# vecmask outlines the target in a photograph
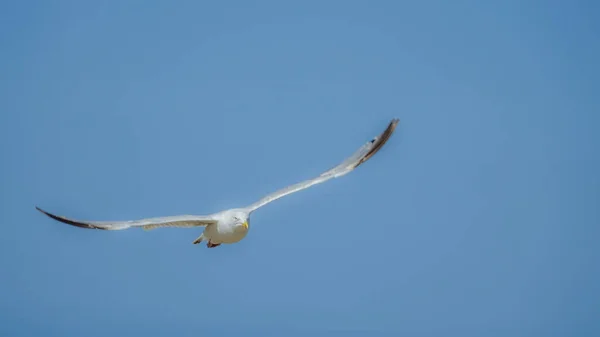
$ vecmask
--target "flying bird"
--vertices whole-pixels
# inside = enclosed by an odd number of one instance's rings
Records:
[[[249,230],[250,216],[256,210],[282,197],[305,189],[333,178],[337,178],[349,173],[368,160],[383,147],[393,133],[399,121],[398,119],[392,119],[385,130],[362,146],[352,155],[334,167],[313,178],[288,186],[265,196],[251,205],[241,208],[234,208],[207,215],[184,215],[150,218],[126,221],[79,221],[47,212],[36,206],[36,209],[53,219],[70,225],[89,229],[112,230],[121,230],[138,227],[149,230],[161,227],[204,227],[203,233],[192,242],[196,244],[206,241],[209,249],[225,244],[230,244],[238,242],[246,236]]]

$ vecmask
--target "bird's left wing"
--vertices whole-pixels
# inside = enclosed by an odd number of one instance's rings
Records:
[[[75,220],[47,212],[36,206],[36,209],[53,219],[73,226],[90,229],[113,230],[122,230],[134,227],[139,227],[148,230],[160,227],[191,227],[204,226],[216,223],[218,222],[210,216],[184,215],[164,217],[150,218],[127,221],[83,221]]]
[[[266,196],[255,203],[245,208],[251,212],[269,203],[282,197],[309,187],[326,181],[330,179],[342,176],[352,171],[360,165],[370,159],[373,155],[379,151],[392,135],[399,121],[398,119],[392,119],[384,131],[359,148],[355,153],[333,168],[312,179],[306,180],[301,182],[284,188]]]

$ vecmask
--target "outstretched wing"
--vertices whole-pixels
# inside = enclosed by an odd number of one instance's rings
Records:
[[[176,216],[151,218],[128,221],[80,221],[67,218],[62,216],[58,216],[45,211],[36,206],[36,209],[53,219],[73,226],[90,229],[113,230],[122,230],[134,227],[139,227],[148,230],[160,227],[191,227],[204,226],[218,222],[209,216],[182,215]]]
[[[273,201],[292,193],[305,189],[309,187],[326,181],[332,178],[336,178],[347,174],[366,161],[379,151],[392,135],[399,121],[398,119],[393,119],[382,133],[371,140],[358,149],[354,154],[346,159],[340,164],[316,177],[284,188],[266,196],[255,203],[246,208],[251,212]]]

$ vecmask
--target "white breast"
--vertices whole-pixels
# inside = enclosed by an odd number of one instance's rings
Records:
[[[207,226],[204,231],[203,236],[207,239],[216,244],[223,243],[233,243],[237,242],[241,240],[246,236],[248,231],[245,227],[241,226],[233,226],[229,224],[221,222],[219,222],[216,224]]]

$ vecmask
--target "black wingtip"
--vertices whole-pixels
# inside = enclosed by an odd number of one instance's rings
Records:
[[[63,217],[55,215],[44,210],[37,206],[35,206],[36,209],[47,216],[57,221],[77,227],[89,229],[103,229],[105,228],[98,227],[87,223],[76,221]]]
[[[380,150],[389,139],[394,132],[398,123],[399,123],[399,119],[394,117],[389,123],[387,127],[381,134],[374,138],[374,139],[370,142],[374,144],[372,149],[356,164],[355,168],[365,162],[369,159],[376,153]]]
[[[35,206],[36,210],[37,210],[42,213],[49,216],[49,213],[40,208],[41,207]]]

